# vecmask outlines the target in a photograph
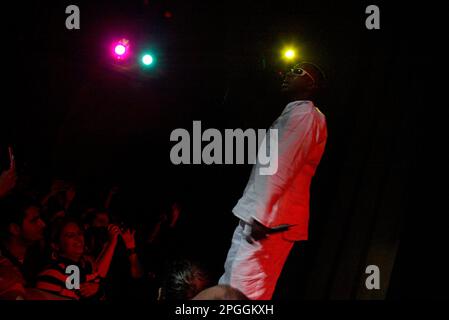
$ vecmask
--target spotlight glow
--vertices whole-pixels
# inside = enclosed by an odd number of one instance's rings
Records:
[[[153,62],[153,58],[150,54],[146,54],[144,55],[143,55],[142,59],[142,63],[147,66],[152,64]]]
[[[126,52],[126,47],[124,45],[120,44],[118,44],[117,46],[116,44],[114,51],[117,55],[121,56],[125,54]]]
[[[113,43],[111,49],[112,52],[114,57],[119,60],[122,60],[126,58],[129,54],[129,40],[128,40],[124,38],[120,40]]]
[[[294,59],[296,55],[295,50],[291,49],[288,49],[284,51],[284,56],[287,60],[291,60]]]

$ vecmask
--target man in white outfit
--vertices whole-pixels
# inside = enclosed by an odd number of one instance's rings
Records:
[[[225,271],[218,284],[227,284],[241,291],[250,299],[265,300],[271,299],[279,276],[290,251],[295,241],[308,240],[309,194],[311,181],[323,154],[327,137],[326,118],[313,103],[324,84],[324,75],[316,65],[304,62],[297,65],[288,72],[282,85],[282,90],[290,100],[279,117],[269,129],[278,129],[278,171],[272,175],[260,175],[260,163],[255,164],[243,195],[233,209],[234,215],[240,219],[239,223],[234,233],[231,246],[225,264]]]

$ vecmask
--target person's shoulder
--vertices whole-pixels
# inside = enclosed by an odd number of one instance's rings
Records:
[[[312,101],[295,101],[290,103],[289,103],[280,118],[286,119],[290,123],[302,123],[305,121],[313,121],[315,117],[315,107]]]
[[[7,300],[11,299],[15,300],[19,296],[23,296],[25,280],[22,274],[18,268],[6,257],[0,255],[0,300]]]
[[[306,115],[313,114],[315,111],[315,106],[313,102],[308,100],[297,100],[299,101],[294,101],[289,103],[286,108],[285,111],[291,114],[296,115],[301,115],[305,116]]]
[[[4,266],[8,265],[10,261],[4,256],[3,257],[2,253],[0,249],[0,266]]]
[[[11,269],[11,268],[15,269],[17,268],[12,261],[8,258],[0,254],[0,268],[3,269]]]
[[[48,263],[45,266],[38,275],[39,276],[58,273],[59,274],[65,274],[65,271],[67,266],[64,262],[56,260],[53,260]]]
[[[7,258],[0,256],[0,275],[14,268],[14,266]]]

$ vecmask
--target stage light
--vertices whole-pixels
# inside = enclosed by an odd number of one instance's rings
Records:
[[[117,55],[122,56],[126,51],[126,47],[124,45],[120,44],[118,44],[117,46],[116,44],[114,51]]]
[[[291,59],[294,58],[295,54],[294,50],[290,49],[285,52],[285,56],[287,59]]]
[[[147,50],[143,50],[140,55],[140,59],[141,67],[145,69],[149,68],[153,68],[156,62],[156,58],[153,51]]]
[[[286,48],[288,49],[284,49],[283,54],[283,58],[288,61],[291,61],[295,59],[296,57],[296,53],[295,49],[291,48]]]
[[[148,54],[144,54],[142,58],[142,63],[146,66],[148,66],[152,64],[154,60],[152,56],[153,55]]]
[[[114,57],[117,59],[121,60],[125,58],[128,54],[129,50],[129,40],[125,39],[121,39],[113,44],[113,49]]]

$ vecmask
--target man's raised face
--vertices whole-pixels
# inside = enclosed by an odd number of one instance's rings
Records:
[[[40,216],[40,212],[39,207],[31,206],[25,210],[25,216],[21,228],[22,234],[22,238],[27,241],[31,242],[41,240],[43,237],[43,233],[45,226],[44,222]]]
[[[292,68],[285,74],[281,89],[282,89],[282,92],[292,94],[299,94],[303,93],[305,94],[311,91],[315,84],[315,80],[311,68],[308,68],[307,64],[297,64]]]

